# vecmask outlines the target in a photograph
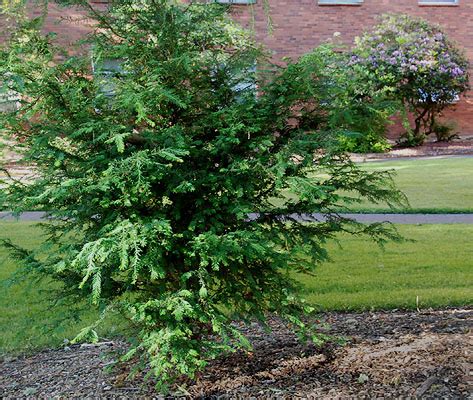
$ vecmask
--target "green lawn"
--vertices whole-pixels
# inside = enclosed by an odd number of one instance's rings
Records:
[[[68,323],[55,327],[57,320],[66,314],[67,308],[63,306],[53,306],[48,298],[48,289],[56,288],[55,284],[44,282],[40,284],[33,281],[10,286],[5,284],[6,280],[11,277],[13,272],[18,268],[18,264],[8,258],[7,252],[2,248],[0,250],[0,355],[4,352],[27,352],[39,348],[58,345],[62,343],[64,339],[71,339],[78,333],[78,329],[93,321],[97,314],[92,309],[81,316],[82,320],[75,323]],[[0,226],[0,239],[10,238],[13,242],[26,247],[37,246],[41,241],[40,231],[34,223],[22,222],[11,222],[1,221]],[[103,335],[114,335],[114,329],[111,325]]]
[[[401,234],[418,241],[414,243],[389,244],[384,253],[372,243],[364,239],[340,236],[342,248],[332,242],[329,246],[333,261],[320,266],[316,272],[316,277],[303,277],[306,297],[313,304],[325,310],[404,308],[415,308],[418,295],[420,307],[435,306],[464,305],[473,303],[473,248],[470,241],[473,236],[473,225],[426,225],[422,226],[398,226]],[[48,346],[57,346],[66,338],[72,338],[79,328],[95,317],[95,312],[91,310],[84,315],[82,322],[72,323],[55,330],[49,329],[54,320],[65,313],[66,309],[58,306],[51,308],[43,291],[53,284],[24,284],[0,290],[0,352],[22,352]],[[30,222],[0,222],[0,235],[26,246],[36,246],[41,240],[38,230]],[[8,259],[4,250],[0,250],[0,280],[6,280],[18,266]],[[108,336],[116,334],[115,325],[110,323],[102,334]]]
[[[340,236],[341,248],[334,244],[329,244],[329,252],[332,256],[332,262],[321,265],[316,272],[316,277],[301,276],[300,280],[304,283],[306,298],[313,304],[325,310],[357,310],[393,308],[415,308],[417,296],[421,307],[437,307],[473,304],[473,247],[471,243],[473,236],[473,225],[406,225],[398,226],[400,234],[417,242],[391,243],[387,245],[384,252],[372,243],[361,238]]]
[[[459,158],[442,158],[373,162],[362,163],[362,167],[370,171],[381,170],[392,170],[396,172],[395,180],[398,188],[406,194],[412,208],[403,210],[403,212],[448,213],[457,213],[462,212],[473,213],[473,158]],[[386,210],[386,205],[374,205],[366,203],[352,207],[357,211],[377,212]]]

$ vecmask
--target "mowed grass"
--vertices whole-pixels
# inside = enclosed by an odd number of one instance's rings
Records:
[[[406,194],[410,204],[410,208],[401,209],[401,212],[444,213],[473,213],[473,157],[457,157],[453,158],[441,158],[419,159],[392,161],[370,162],[360,164],[363,169],[370,171],[392,170],[395,174],[394,178],[398,188]],[[394,212],[383,204],[375,205],[367,203],[361,203],[350,207],[357,212],[379,212],[383,211]]]
[[[416,299],[418,295],[420,307],[437,307],[473,304],[473,247],[470,242],[473,235],[473,225],[436,225],[414,226],[399,226],[400,232],[408,238],[415,239],[416,243],[388,244],[384,253],[368,239],[339,236],[342,248],[333,242],[328,245],[333,260],[318,267],[315,277],[304,276],[299,278],[304,284],[304,294],[312,304],[323,310],[356,310],[416,307]],[[97,314],[92,308],[83,314],[80,321],[64,324],[59,328],[52,328],[55,321],[67,312],[66,306],[52,306],[45,293],[50,288],[55,287],[53,283],[25,282],[13,287],[0,287],[0,353],[17,353],[61,345],[65,339],[72,339],[80,329],[94,320]],[[32,223],[22,222],[0,222],[0,237],[9,238],[16,243],[29,247],[37,246],[42,240],[39,229]],[[16,263],[8,259],[6,251],[0,248],[0,281],[7,280],[18,267]],[[121,330],[112,321],[100,334],[108,338],[115,335]]]
[[[81,328],[93,322],[98,314],[92,307],[87,311],[82,313],[78,321],[57,324],[69,311],[66,306],[54,305],[50,296],[50,290],[58,288],[57,284],[50,282],[30,280],[13,285],[6,284],[13,274],[19,267],[18,263],[10,259],[7,252],[4,248],[0,248],[0,354],[7,352],[9,353],[26,352],[41,348],[60,345],[66,339],[73,339]],[[40,229],[30,222],[14,222],[0,221],[0,239],[10,239],[13,243],[30,248],[40,245],[42,238]],[[104,335],[113,335],[115,330],[112,324],[100,333]]]
[[[383,251],[375,244],[362,238],[339,235],[341,247],[333,243],[328,245],[332,260],[319,266],[314,277],[303,276],[299,277],[305,288],[305,297],[312,304],[323,310],[357,310],[456,306],[473,304],[473,225],[398,225],[399,233],[416,242],[388,243]]]

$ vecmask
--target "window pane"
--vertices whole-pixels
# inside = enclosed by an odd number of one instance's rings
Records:
[[[318,4],[321,5],[360,5],[362,4],[364,0],[318,0]]]
[[[252,4],[256,3],[256,0],[215,0],[215,2],[225,4]]]
[[[115,83],[113,82],[113,78],[117,77],[124,73],[122,65],[123,65],[123,60],[117,59],[104,58],[92,64],[94,76],[99,80],[99,84],[101,92],[106,96],[110,97],[114,96],[115,92]]]
[[[419,0],[419,4],[422,5],[457,5],[459,2],[459,0]]]
[[[7,112],[16,111],[19,107],[19,103],[20,99],[19,94],[10,88],[12,83],[11,79],[11,75],[6,74],[0,81],[0,112]]]

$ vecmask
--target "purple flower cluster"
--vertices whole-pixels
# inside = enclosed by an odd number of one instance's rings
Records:
[[[377,35],[369,37],[367,41],[361,42],[367,49],[369,55],[365,58],[354,55],[351,60],[352,63],[363,63],[369,66],[377,67],[381,64],[386,64],[399,68],[401,72],[418,71],[423,72],[434,73],[439,72],[443,74],[447,73],[454,77],[458,77],[465,74],[465,70],[461,68],[458,64],[452,61],[448,46],[445,37],[442,33],[438,33],[431,37],[427,36],[425,33],[421,34],[414,32],[406,35],[400,40],[387,39]]]
[[[451,76],[453,77],[457,77],[461,76],[465,73],[462,69],[457,66],[458,67],[454,67],[450,72]]]
[[[388,76],[393,85],[400,90],[404,87],[406,91],[418,87],[430,94],[435,93],[435,99],[442,101],[444,97],[451,97],[452,92],[457,93],[465,90],[468,86],[468,62],[439,29],[419,19],[415,19],[405,16],[387,16],[382,24],[371,34],[367,34],[357,41],[357,45],[349,63],[362,65],[369,70],[376,71],[378,76]],[[411,96],[419,98],[419,93],[416,88]]]

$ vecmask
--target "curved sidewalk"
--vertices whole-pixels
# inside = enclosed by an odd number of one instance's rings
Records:
[[[354,219],[362,223],[389,222],[396,224],[473,224],[473,214],[339,214],[347,218]],[[315,214],[298,214],[291,215],[291,218],[301,221],[314,222],[326,220],[323,215],[314,213]],[[18,219],[22,221],[41,221],[46,214],[43,212],[25,212]],[[8,212],[0,212],[0,220],[13,221],[17,219]],[[255,219],[256,215],[254,214],[249,216],[249,219]]]

